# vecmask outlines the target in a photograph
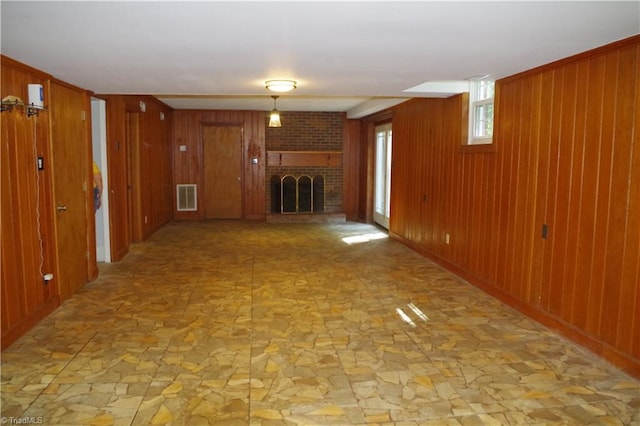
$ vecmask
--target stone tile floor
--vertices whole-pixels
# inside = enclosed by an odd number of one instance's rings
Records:
[[[362,224],[276,224],[231,221],[171,222],[146,242],[133,246],[123,262],[101,265],[99,279],[89,284],[2,354],[2,423],[36,423],[55,425],[316,425],[387,424],[410,425],[640,425],[640,382],[495,300],[379,232],[378,228]]]

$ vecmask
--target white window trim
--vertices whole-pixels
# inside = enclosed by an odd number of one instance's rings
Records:
[[[481,80],[475,80],[469,82],[469,97],[468,132],[468,138],[467,145],[489,145],[493,143],[493,135],[489,137],[475,137],[475,116],[476,118],[475,110],[477,106],[488,105],[494,105],[494,97],[477,100],[475,99],[477,91],[474,86]],[[495,97],[495,85],[494,87],[494,95]],[[495,112],[495,105],[494,110]]]

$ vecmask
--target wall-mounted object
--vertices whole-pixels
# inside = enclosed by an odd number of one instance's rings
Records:
[[[26,105],[26,109],[27,117],[30,117],[34,115],[38,115],[40,112],[45,110],[44,101],[44,87],[40,84],[28,84],[28,104]]]
[[[197,202],[197,184],[177,184],[176,187],[177,195],[176,193],[177,207],[177,211],[198,211]]]
[[[19,107],[24,107],[25,105],[21,98],[11,95],[9,95],[2,99],[0,112],[5,112],[5,111],[9,112],[13,110],[14,108]]]
[[[28,117],[39,114],[42,111],[46,111],[44,104],[44,94],[42,85],[38,84],[28,84],[28,102],[26,105],[20,97],[9,95],[2,98],[0,112],[8,112],[12,111],[16,108],[24,108]]]
[[[40,109],[44,109],[44,90],[42,84],[28,84],[28,100],[29,106]]]
[[[342,167],[342,151],[267,151],[267,162],[268,166],[301,167],[311,166],[328,167]]]
[[[139,107],[141,112],[146,112],[146,103],[142,101],[139,102]]]

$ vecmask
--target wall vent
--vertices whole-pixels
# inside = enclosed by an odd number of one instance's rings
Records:
[[[197,211],[197,184],[177,184],[177,211]]]

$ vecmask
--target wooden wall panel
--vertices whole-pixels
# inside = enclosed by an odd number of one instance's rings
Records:
[[[464,96],[409,101],[393,109],[394,146],[392,179],[391,234],[422,253],[441,262],[485,290],[551,326],[636,375],[640,375],[640,201],[639,132],[635,131],[640,125],[640,36],[498,81],[493,153],[459,147],[465,136]],[[542,236],[543,224],[548,227],[547,239]],[[444,242],[446,233],[450,235],[450,245]]]
[[[359,209],[361,193],[359,189],[361,187],[360,182],[360,172],[361,168],[360,163],[361,159],[360,152],[360,144],[361,124],[359,120],[345,120],[345,127],[344,143],[342,159],[343,169],[343,210],[347,220],[358,220],[359,216]]]
[[[266,218],[265,207],[265,171],[266,164],[265,141],[265,131],[266,119],[263,111],[174,111],[173,122],[173,143],[172,147],[174,176],[174,189],[176,184],[197,184],[199,189],[203,187],[202,174],[202,125],[240,125],[243,129],[243,174],[242,178],[243,194],[243,218],[250,219],[262,219]],[[204,219],[203,203],[199,202],[198,211],[194,212],[174,212],[176,219]],[[251,162],[252,157],[258,159],[257,165]],[[180,151],[181,144],[185,146],[186,151]]]
[[[375,168],[374,163],[375,146],[374,123],[364,121],[360,129],[359,160],[360,166],[359,177],[359,192],[358,219],[368,223],[373,222],[373,210],[374,172]]]
[[[624,197],[616,198],[612,204],[616,213],[614,223],[624,223],[624,230],[617,228],[611,239],[621,241],[623,248],[621,253],[611,249],[610,256],[621,256],[619,293],[617,299],[608,293],[607,303],[604,310],[609,314],[604,316],[604,330],[611,341],[615,341],[615,347],[626,353],[631,353],[634,358],[640,358],[640,314],[640,260],[640,189],[640,115],[640,85],[637,77],[640,72],[640,47],[631,46],[620,51],[620,65],[618,69],[618,91],[622,95],[617,98],[616,109],[616,141],[631,139],[631,144],[625,145],[616,142],[615,172],[615,194],[624,194],[627,187],[625,210]],[[635,99],[635,108],[629,108],[633,103]],[[627,324],[622,328],[620,324]]]
[[[110,219],[112,259],[116,261],[122,258],[128,251],[130,243],[142,241],[146,239],[173,218],[173,205],[174,201],[172,167],[172,109],[152,96],[124,95],[96,95],[106,101],[107,117],[107,152],[109,172]],[[145,102],[145,112],[141,111],[140,102]]]
[[[137,213],[131,219],[134,230],[134,242],[146,239],[173,218],[172,154],[171,147],[171,123],[172,109],[151,96],[124,96],[126,113],[131,118],[130,131],[138,136],[129,140],[135,142],[129,147],[131,156],[138,159],[137,164],[130,167],[133,175],[132,195],[133,211]],[[140,101],[145,103],[145,112],[140,110]],[[138,232],[136,237],[136,227]]]
[[[24,108],[19,108],[1,114],[1,209],[1,259],[2,265],[0,278],[1,296],[1,325],[2,331],[1,348],[5,348],[27,330],[60,304],[56,280],[47,283],[43,282],[43,273],[54,271],[57,260],[54,242],[53,213],[49,118],[48,112],[42,112],[39,116],[27,117]],[[50,105],[49,90],[50,76],[32,68],[2,56],[1,83],[1,98],[11,95],[20,97],[23,101],[28,102],[27,85],[32,83],[43,84],[45,91],[45,105]],[[45,169],[37,172],[36,163],[37,156],[45,160]]]

